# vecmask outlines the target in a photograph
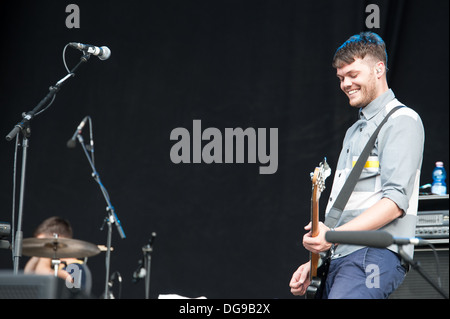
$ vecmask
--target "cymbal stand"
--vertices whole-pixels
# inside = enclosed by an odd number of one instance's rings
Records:
[[[53,247],[54,255],[52,259],[52,266],[54,269],[54,276],[57,277],[57,273],[59,268],[59,266],[61,263],[60,259],[58,258],[56,258],[57,246],[59,244],[55,241],[56,242],[53,242]],[[53,236],[55,239],[56,240],[58,238],[58,234],[54,233]]]

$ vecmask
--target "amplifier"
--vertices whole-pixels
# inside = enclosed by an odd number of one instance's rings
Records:
[[[57,284],[63,280],[53,276],[14,274],[11,272],[2,270],[0,273],[0,299],[56,299],[58,295],[58,288]]]
[[[449,210],[444,210],[440,211],[426,211],[418,212],[417,219],[416,229],[415,234],[416,237],[420,237],[426,239],[434,239],[449,238]]]
[[[425,246],[416,246],[414,252],[414,260],[420,263],[422,270],[436,283],[441,283],[441,287],[448,295],[449,289],[449,251],[448,240],[441,239],[441,241],[445,241],[447,243],[435,244],[435,252]],[[389,298],[392,299],[443,299],[443,296],[415,270],[411,269],[407,274],[403,282],[400,286]]]
[[[434,239],[449,239],[449,209],[448,202],[449,196],[447,195],[441,196],[437,195],[419,196],[419,207],[417,215],[417,222],[414,236],[429,240]]]
[[[74,292],[67,288],[66,283],[63,279],[50,275],[46,275],[26,274],[22,273],[14,274],[13,272],[5,270],[0,270],[0,300],[7,299],[83,299],[89,297],[79,292]]]
[[[421,237],[434,245],[434,252],[429,246],[415,246],[413,259],[420,263],[422,270],[435,282],[440,282],[443,290],[448,294],[449,288],[449,194],[443,196],[437,195],[433,195],[419,196],[419,203],[417,217],[416,232],[416,237]],[[397,290],[388,298],[393,299],[434,299],[443,297],[416,271],[412,268],[408,273],[404,281]]]

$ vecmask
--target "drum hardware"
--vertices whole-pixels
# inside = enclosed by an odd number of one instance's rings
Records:
[[[23,255],[30,256],[48,258],[52,259],[51,265],[54,270],[54,275],[56,278],[60,264],[66,262],[59,260],[62,258],[84,258],[94,256],[100,253],[100,249],[95,245],[84,241],[67,238],[61,238],[56,234],[51,238],[29,238],[23,239],[22,246],[22,251]]]

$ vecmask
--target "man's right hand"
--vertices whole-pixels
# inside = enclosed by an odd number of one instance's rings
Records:
[[[306,263],[301,265],[294,273],[292,277],[289,285],[291,288],[291,292],[293,295],[300,296],[305,294],[307,288],[310,284],[309,274],[310,272],[310,263],[309,261]]]

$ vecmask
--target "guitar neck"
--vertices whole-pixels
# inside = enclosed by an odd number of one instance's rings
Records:
[[[312,201],[311,206],[311,229],[312,237],[316,237],[318,235],[319,231],[319,208],[317,191],[313,191]]]
[[[311,201],[311,235],[312,237],[316,237],[318,235],[319,231],[319,216],[318,211],[319,211],[317,193],[314,189]],[[317,271],[319,260],[319,255],[315,253],[311,253],[310,256],[311,265],[310,274],[310,279],[317,276]]]

